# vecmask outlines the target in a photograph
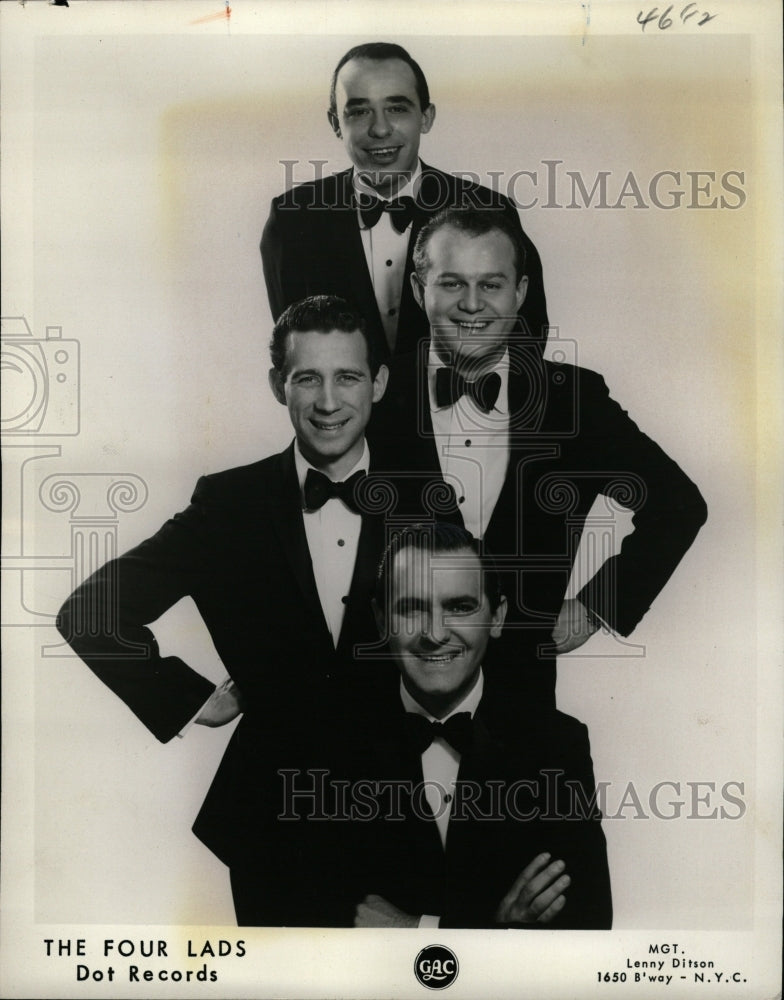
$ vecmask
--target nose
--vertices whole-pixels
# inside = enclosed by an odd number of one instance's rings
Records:
[[[444,622],[444,615],[440,612],[424,615],[421,624],[422,639],[436,647],[444,645],[449,641],[450,631]]]
[[[460,310],[470,314],[474,314],[480,311],[484,305],[481,290],[477,285],[469,284],[464,288],[458,304]]]
[[[391,126],[383,110],[373,114],[369,132],[370,136],[376,138],[383,138],[389,136],[392,130]]]
[[[324,413],[332,413],[338,410],[340,406],[340,401],[334,385],[328,379],[321,384],[321,386],[315,401],[315,406],[318,411]]]

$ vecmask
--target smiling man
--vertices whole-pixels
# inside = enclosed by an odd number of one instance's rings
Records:
[[[375,600],[379,626],[401,675],[397,691],[388,694],[398,704],[372,716],[370,733],[356,751],[361,777],[399,790],[393,807],[380,808],[373,820],[354,829],[358,900],[353,918],[356,927],[493,927],[610,928],[612,909],[605,843],[595,802],[595,787],[586,727],[567,715],[532,707],[524,713],[496,691],[486,690],[483,668],[488,648],[502,633],[507,606],[496,571],[466,529],[437,522],[411,526],[393,534],[380,567]]]
[[[353,167],[338,174],[303,183],[274,199],[262,237],[261,250],[271,310],[276,318],[288,304],[313,293],[339,294],[355,303],[368,321],[369,331],[383,351],[403,354],[428,335],[427,323],[414,302],[409,282],[415,240],[424,223],[443,207],[471,205],[493,210],[507,218],[527,252],[530,289],[520,314],[528,332],[539,342],[545,340],[548,321],[539,252],[522,229],[517,211],[509,199],[477,183],[429,167],[419,159],[420,139],[432,129],[437,115],[423,70],[404,48],[393,43],[379,42],[355,46],[340,59],[333,74],[328,119],[335,136],[341,140]]]
[[[354,643],[378,641],[370,603],[375,568],[383,543],[383,524],[363,506],[363,484],[371,462],[364,432],[373,406],[384,393],[387,373],[365,332],[364,322],[342,299],[318,297],[293,305],[281,316],[272,334],[270,383],[277,399],[288,408],[296,439],[286,451],[250,465],[200,478],[189,506],[148,539],[83,582],[61,609],[57,627],[94,673],[117,694],[161,742],[185,735],[191,724],[222,727],[242,714],[193,830],[228,865],[239,924],[330,924],[332,900],[317,891],[322,863],[316,826],[281,830],[272,802],[280,768],[328,764],[335,710],[352,675]],[[149,625],[186,595],[194,599],[229,676],[218,687],[176,655],[162,655]]]
[[[426,225],[417,239],[411,288],[430,325],[430,339],[417,351],[393,359],[387,396],[371,422],[371,441],[382,468],[400,474],[414,518],[429,512],[457,521],[487,543],[503,560],[504,590],[511,598],[497,667],[507,692],[522,689],[523,697],[554,705],[555,655],[578,649],[602,626],[624,636],[630,634],[677,566],[706,518],[706,506],[697,488],[659,446],[643,433],[615,401],[599,374],[572,365],[545,361],[519,326],[518,311],[528,292],[525,249],[504,215],[469,208],[443,210]],[[608,515],[620,506],[633,511],[633,531],[618,544],[605,538],[610,519],[602,511],[603,550],[587,564],[588,577],[574,597],[566,596],[581,538],[594,502],[604,498]],[[492,651],[487,666],[488,678],[496,673]]]

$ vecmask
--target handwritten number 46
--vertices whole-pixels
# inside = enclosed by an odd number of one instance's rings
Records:
[[[670,4],[659,16],[658,8],[652,8],[646,16],[642,10],[637,17],[637,21],[642,27],[642,31],[650,22],[656,22],[659,29],[666,30],[673,24],[673,20],[670,16],[673,10],[674,5]],[[689,3],[680,11],[680,20],[685,23],[695,16],[699,18],[697,25],[702,26],[717,16],[706,11],[702,13],[698,12],[696,3]]]

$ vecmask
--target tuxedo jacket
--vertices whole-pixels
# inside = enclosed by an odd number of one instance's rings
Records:
[[[547,928],[604,929],[612,926],[612,905],[606,846],[597,799],[587,729],[581,722],[559,712],[520,711],[499,693],[487,690],[475,714],[473,746],[461,756],[445,847],[421,789],[423,778],[420,753],[406,742],[403,724],[405,713],[397,695],[397,709],[385,711],[355,748],[354,780],[379,782],[376,814],[370,820],[352,825],[351,871],[344,881],[352,887],[353,905],[374,892],[411,915],[439,915],[441,927],[494,927],[497,907],[523,869],[542,851],[564,862],[572,883],[566,891],[566,906]],[[399,783],[394,798],[382,791],[385,785]]]
[[[363,516],[354,573],[339,643],[335,650],[319,601],[305,533],[292,445],[284,452],[253,464],[200,478],[188,508],[174,516],[156,534],[87,579],[62,606],[57,628],[93,672],[114,691],[161,742],[170,740],[194,717],[215,686],[177,656],[162,656],[149,625],[184,596],[192,597],[209,631],[222,662],[243,696],[245,707],[193,830],[227,865],[243,865],[249,854],[257,855],[259,841],[249,844],[245,829],[273,830],[278,804],[268,790],[279,768],[315,766],[327,758],[329,707],[352,678],[354,644],[378,641],[369,601],[380,545],[380,525],[372,515]],[[251,783],[258,793],[247,796]]]
[[[261,255],[271,311],[275,320],[289,304],[313,294],[338,295],[353,303],[367,322],[369,331],[385,353],[388,348],[362,244],[352,183],[353,169],[297,186],[273,199],[261,241]],[[418,233],[427,221],[442,208],[468,206],[503,211],[520,235],[526,252],[526,270],[529,280],[527,295],[519,314],[535,340],[544,344],[548,319],[539,253],[521,227],[518,213],[511,200],[485,187],[423,164],[417,211],[410,233],[398,320],[398,331],[395,353],[405,353],[430,334],[427,319],[414,298],[409,279],[413,269],[413,251]]]
[[[527,695],[553,703],[555,673],[551,634],[567,588],[588,513],[597,497],[605,497],[597,524],[599,537],[586,582],[576,597],[616,632],[626,637],[637,625],[688,549],[708,514],[699,490],[672,459],[636,425],[610,394],[601,376],[587,369],[546,361],[522,340],[510,346],[509,408],[510,412],[510,452],[505,480],[484,537],[486,549],[496,557],[509,607],[503,637],[492,645],[486,673],[490,680],[499,669],[508,684],[524,683]],[[434,438],[426,377],[427,344],[419,351],[393,360],[387,393],[375,412],[368,434],[379,465],[391,472],[399,487],[398,516],[413,519],[463,522],[454,489],[443,482]],[[605,559],[616,543],[612,516],[615,504],[633,510],[633,532],[625,537],[617,553]]]

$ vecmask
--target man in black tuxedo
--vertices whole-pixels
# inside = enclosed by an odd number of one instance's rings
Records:
[[[329,755],[330,706],[339,702],[352,674],[354,643],[378,641],[369,601],[384,531],[378,517],[363,512],[362,492],[370,460],[364,432],[373,406],[383,394],[387,376],[360,317],[341,299],[320,296],[290,307],[273,329],[270,383],[277,400],[287,406],[296,437],[289,449],[258,462],[200,478],[189,506],[148,539],[83,582],[61,608],[57,628],[95,674],[117,694],[159,740],[166,742],[195,724],[221,727],[243,712],[193,830],[229,867],[239,924],[329,923],[330,917],[318,908],[330,904],[312,895],[309,872],[317,857],[313,826],[297,833],[278,829],[274,791],[279,767],[315,766]],[[230,677],[218,687],[176,656],[162,656],[149,626],[186,594],[194,599]]]
[[[529,289],[520,317],[536,340],[544,342],[548,322],[540,259],[536,248],[522,230],[517,211],[509,199],[481,185],[425,165],[418,157],[421,136],[431,130],[436,113],[422,69],[401,46],[388,43],[370,43],[354,47],[341,58],[333,75],[328,116],[335,135],[342,140],[354,167],[337,174],[304,183],[274,198],[260,245],[271,312],[275,318],[292,302],[314,293],[340,294],[358,307],[379,345],[391,353],[405,353],[428,335],[428,325],[414,300],[409,282],[415,238],[425,222],[443,207],[471,205],[494,210],[507,218],[527,250]]]
[[[691,544],[707,514],[700,491],[654,441],[643,434],[611,396],[599,374],[571,365],[546,361],[516,320],[526,294],[525,249],[503,215],[469,209],[447,209],[428,223],[417,239],[412,289],[431,326],[431,339],[417,350],[393,359],[387,395],[370,425],[370,438],[381,465],[400,476],[413,515],[452,519],[464,525],[499,557],[510,606],[503,638],[495,647],[507,692],[522,684],[526,695],[554,705],[555,655],[577,649],[602,625],[625,637],[636,626]],[[610,543],[590,567],[591,576],[574,599],[564,599],[588,513],[599,496],[633,511],[634,530],[614,554]],[[487,665],[488,678],[497,669],[491,658]]]
[[[500,926],[599,929],[611,927],[612,906],[605,840],[601,828],[586,726],[560,712],[510,704],[503,692],[486,684],[482,667],[490,640],[501,636],[506,609],[497,573],[465,528],[433,522],[399,530],[387,546],[376,590],[378,622],[399,671],[399,680],[386,684],[387,708],[370,718],[359,709],[355,718],[369,722],[365,736],[355,744],[354,788],[376,789],[376,814],[352,826],[354,924],[361,927],[495,927]]]

